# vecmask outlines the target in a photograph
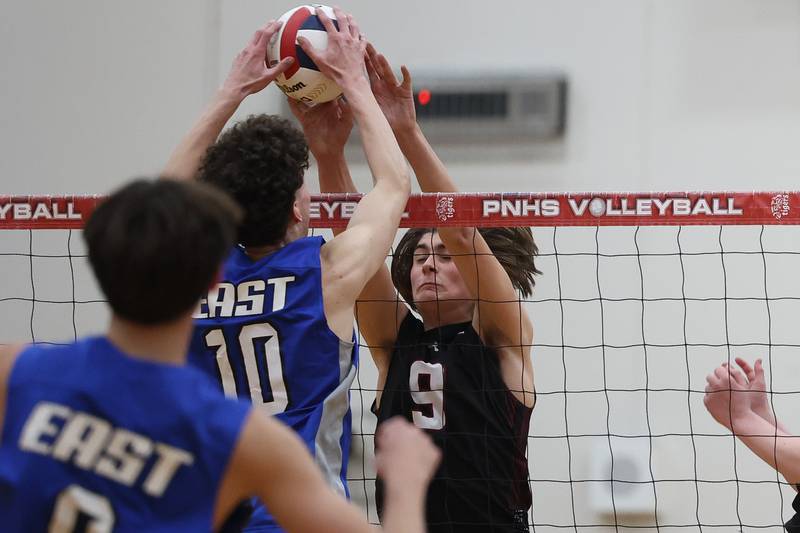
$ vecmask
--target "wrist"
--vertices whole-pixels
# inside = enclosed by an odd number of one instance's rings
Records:
[[[421,129],[416,121],[410,123],[397,125],[392,126],[393,133],[399,142],[409,142],[415,140],[422,133]]]
[[[746,409],[742,410],[736,409],[733,413],[731,419],[732,430],[738,433],[750,433],[752,426],[762,424],[766,421],[759,414],[751,409]]]
[[[344,160],[344,147],[338,148],[325,147],[315,148],[308,147],[318,164],[337,164]]]
[[[426,493],[429,482],[426,478],[415,479],[409,475],[406,479],[397,479],[398,476],[395,476],[391,479],[383,478],[384,489],[386,494],[386,500],[393,499],[405,498],[411,501],[419,500],[424,503]]]
[[[359,73],[358,75],[348,75],[336,81],[336,82],[340,87],[345,96],[349,101],[367,96],[372,96],[372,90],[370,85],[368,79]]]
[[[247,95],[243,91],[228,87],[222,87],[216,92],[214,100],[216,105],[224,107],[233,107],[235,110],[240,105]]]
[[[753,412],[765,420],[771,423],[775,424],[775,417],[772,410],[768,404],[762,404],[764,405],[753,406]]]

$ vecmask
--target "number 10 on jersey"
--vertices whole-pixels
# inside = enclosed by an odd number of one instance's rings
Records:
[[[284,380],[278,333],[272,325],[266,322],[244,325],[239,332],[237,341],[238,349],[230,350],[222,329],[212,329],[204,337],[207,347],[216,350],[215,356],[221,378],[224,394],[229,397],[249,397],[254,405],[261,406],[269,415],[285,412],[288,405],[288,396]],[[245,376],[250,394],[238,394],[236,380],[231,362],[233,357],[240,357],[245,371]],[[259,370],[259,358],[265,371],[269,381],[265,383]]]

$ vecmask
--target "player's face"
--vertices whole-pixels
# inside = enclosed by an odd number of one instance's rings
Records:
[[[425,307],[432,306],[452,305],[456,306],[473,305],[470,293],[455,263],[437,233],[426,233],[420,239],[415,249],[410,276],[413,299],[421,313],[425,314]]]

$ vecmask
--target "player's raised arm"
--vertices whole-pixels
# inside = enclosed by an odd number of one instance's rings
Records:
[[[705,390],[704,404],[714,419],[729,430],[760,458],[774,468],[791,484],[795,486],[800,482],[800,441],[788,432],[771,417],[773,421],[759,412],[759,404],[766,399],[766,390],[761,390],[754,373],[755,382],[727,364],[718,366],[706,379],[707,383]],[[745,366],[740,365],[746,373]]]
[[[346,230],[323,247],[322,256],[326,315],[334,331],[341,336],[351,329],[354,302],[366,283],[382,265],[393,240],[410,191],[409,173],[404,159],[391,129],[373,95],[368,81],[363,72],[366,45],[354,20],[340,10],[335,9],[339,27],[338,31],[325,13],[318,9],[317,14],[328,32],[328,47],[324,50],[316,50],[303,38],[301,45],[325,75],[332,79],[342,88],[354,118],[359,127],[366,155],[374,180],[374,187],[360,202]]]
[[[226,515],[241,498],[255,494],[265,503],[287,532],[351,533],[375,531],[365,519],[363,513],[329,488],[297,436],[279,423],[253,410],[246,422],[220,490],[215,512],[215,526],[219,525]],[[376,435],[382,449],[376,458],[377,469],[387,481],[387,504],[383,530],[398,533],[424,533],[423,502],[429,481],[441,455],[428,437],[405,421],[397,419],[387,423]]]
[[[279,29],[282,24],[278,21],[270,21],[256,32],[249,43],[236,57],[225,81],[196,123],[174,151],[162,173],[162,176],[179,179],[192,179],[196,176],[206,151],[215,141],[226,124],[246,97],[262,90],[291,65],[294,58],[287,58],[270,69],[266,64],[266,49],[271,38]]]
[[[344,150],[353,128],[353,118],[351,109],[345,100],[340,98],[332,101],[310,106],[289,96],[287,100],[290,110],[300,123],[310,151],[317,163],[319,186],[322,193],[358,192],[352,180],[345,157]],[[342,233],[345,229],[333,228],[334,236]]]
[[[508,347],[499,351],[504,375],[510,388],[515,391],[524,391],[525,404],[533,404],[533,372],[530,360],[530,349],[533,337],[533,328],[529,317],[521,305],[514,284],[506,270],[490,248],[483,236],[474,228],[441,227],[438,231],[449,255],[456,264],[470,292],[478,303],[474,321],[476,329],[488,345]],[[417,122],[414,106],[411,75],[406,67],[402,66],[402,81],[398,81],[386,58],[369,45],[367,66],[373,91],[397,138],[403,153],[410,163],[423,192],[457,192],[458,188],[444,165],[429,144]],[[509,231],[508,239],[516,237],[514,231]],[[514,258],[510,256],[502,259],[513,262]]]
[[[344,148],[353,125],[352,111],[346,101],[342,99],[310,107],[296,100],[289,98],[290,108],[301,124],[310,150],[317,162],[320,192],[327,193],[358,192],[352,179],[345,159]],[[371,355],[381,375],[385,374],[390,358],[392,346],[396,338],[398,327],[409,310],[398,300],[387,267],[381,266],[359,295],[356,312],[359,329],[366,340]],[[341,234],[345,229],[333,229],[334,236]]]

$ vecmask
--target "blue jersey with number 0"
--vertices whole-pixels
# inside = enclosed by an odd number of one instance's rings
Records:
[[[195,316],[196,321],[189,361],[217,379],[226,395],[249,399],[257,407],[283,421],[300,435],[330,484],[342,494],[347,495],[346,470],[351,433],[349,390],[356,373],[357,351],[355,343],[342,341],[329,329],[323,307],[320,261],[322,237],[309,237],[296,240],[258,260],[252,260],[241,247],[236,247],[224,264],[222,280],[201,302]],[[247,531],[273,531],[278,528],[263,507],[257,506]]]
[[[205,375],[192,368],[158,364],[129,357],[101,336],[58,347],[30,346],[19,355],[10,374],[0,453],[0,529],[9,533],[90,531],[98,533],[212,531],[212,520],[218,489],[250,406],[224,398]]]

